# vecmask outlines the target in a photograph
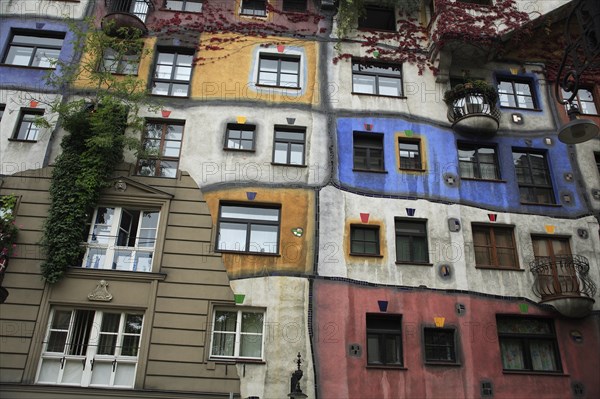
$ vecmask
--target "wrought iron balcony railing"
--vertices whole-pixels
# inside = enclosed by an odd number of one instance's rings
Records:
[[[121,13],[130,14],[138,18],[145,23],[148,15],[149,11],[154,9],[153,1],[149,0],[105,0],[105,2],[108,13]]]
[[[460,133],[482,136],[492,136],[497,132],[499,125],[501,114],[496,106],[495,99],[491,98],[482,91],[476,88],[464,89],[460,94],[455,96],[454,100],[448,104],[448,119],[452,124],[453,129]]]
[[[578,255],[562,255],[564,256],[544,257],[536,257],[530,264],[531,271],[535,276],[535,281],[533,287],[534,293],[544,301],[550,301],[555,299],[585,297],[592,299],[596,292],[596,284],[588,277],[589,263],[586,257]]]
[[[147,18],[150,11],[154,10],[154,5],[152,0],[105,0],[106,10],[106,14],[102,20],[102,27],[109,35],[113,36],[128,37],[138,32],[147,33],[147,28],[145,24]]]

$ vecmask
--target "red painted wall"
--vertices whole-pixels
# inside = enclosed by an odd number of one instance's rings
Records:
[[[405,290],[366,287],[343,282],[317,280],[314,284],[314,327],[317,334],[314,340],[318,390],[320,398],[375,398],[379,399],[418,398],[480,398],[480,380],[489,380],[493,382],[494,398],[572,398],[571,383],[576,381],[584,384],[587,398],[600,398],[600,315],[596,314],[579,320],[562,318],[558,313],[547,311],[529,302],[527,315],[553,317],[563,371],[559,375],[503,373],[496,326],[496,314],[521,315],[519,305],[525,301],[499,299],[469,294],[458,294],[422,289]],[[404,369],[379,369],[367,368],[366,313],[379,313],[378,300],[389,300],[387,314],[402,314],[402,330]],[[455,327],[457,331],[460,366],[425,365],[422,344],[422,327],[433,326],[436,316],[445,317],[445,326]],[[363,349],[361,358],[348,356],[348,344],[359,343]],[[579,330],[584,338],[582,343],[573,342],[570,335],[571,330]],[[465,304],[466,313],[457,316],[455,303]]]

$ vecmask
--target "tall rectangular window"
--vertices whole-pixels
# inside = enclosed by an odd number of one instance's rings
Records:
[[[192,49],[177,48],[172,50],[164,49],[158,49],[152,85],[152,94],[165,96],[186,97],[189,95],[189,89],[192,72],[194,53]]]
[[[399,138],[398,140],[400,163],[400,169],[407,170],[422,170],[423,168],[422,162],[421,145],[421,140],[417,139],[413,139]]]
[[[227,125],[227,129],[225,137],[225,143],[224,148],[228,150],[254,151],[255,147],[255,134],[256,126],[248,124],[235,124],[231,123]]]
[[[534,95],[533,84],[531,80],[527,79],[499,78],[498,81],[498,91],[500,103],[501,106],[506,107],[526,109],[537,109],[537,102]]]
[[[397,218],[395,222],[396,252],[396,261],[399,263],[429,263],[427,236],[426,221],[401,219]]]
[[[128,54],[121,54],[110,48],[108,48],[103,51],[102,57],[102,61],[100,65],[100,71],[113,73],[115,74],[136,75],[138,71],[140,57],[140,53]]]
[[[263,359],[263,353],[264,315],[264,310],[244,309],[220,309],[215,309],[213,320],[213,327],[211,343],[211,358],[217,358]]]
[[[202,12],[203,0],[167,0],[165,6],[167,9],[175,11],[194,12]]]
[[[37,141],[39,137],[40,127],[35,124],[36,119],[44,114],[44,110],[21,110],[18,125],[13,137],[14,140],[31,141]]]
[[[278,254],[279,248],[280,208],[271,206],[267,207],[238,205],[234,204],[221,204],[219,211],[219,215],[217,249],[223,251],[242,252],[252,254]]]
[[[350,255],[367,255],[376,256],[380,254],[379,226],[351,225],[350,244]]]
[[[275,54],[261,54],[259,58],[258,77],[257,85],[292,88],[300,88],[300,57],[294,56],[283,56]]]
[[[123,270],[130,271],[151,272],[160,214],[159,210],[142,210],[133,208],[113,207],[98,207],[94,212],[87,240],[86,251],[83,264],[84,268]]]
[[[365,5],[365,12],[361,19],[359,18],[358,25],[359,29],[396,31],[396,20],[394,8],[386,7],[382,7],[374,5]]]
[[[495,147],[486,146],[477,144],[458,143],[458,148],[459,168],[461,178],[491,180],[497,180],[500,178],[498,161]]]
[[[428,363],[433,363],[456,364],[457,362],[455,336],[455,330],[451,328],[424,328],[425,361]]]
[[[400,97],[403,95],[402,82],[402,66],[392,64],[377,62],[373,62],[358,60],[353,60],[352,65],[352,80],[353,84],[352,89],[353,93],[362,94],[370,94],[382,96]]]
[[[267,10],[266,6],[267,0],[241,0],[241,10],[240,14],[244,15],[257,16],[263,17],[267,15]]]
[[[473,224],[472,227],[476,266],[507,269],[518,269],[519,267],[515,240],[514,235],[514,228],[511,226],[504,226],[484,224]]]
[[[537,152],[521,150],[513,150],[513,160],[515,167],[520,194],[520,199],[522,203],[546,204],[554,204],[555,202],[551,179],[545,155],[541,153]]]
[[[573,100],[578,106],[579,111],[583,114],[597,115],[598,113],[592,90],[590,89],[583,88],[578,90],[576,95]],[[563,99],[569,99],[572,93],[562,90],[562,95]]]
[[[556,335],[552,321],[547,319],[518,317],[498,316],[497,321],[498,334],[502,360],[503,370],[558,372],[562,371]]]
[[[274,138],[273,159],[273,163],[279,164],[296,165],[304,165],[305,151],[305,139],[306,133],[304,128],[275,127]]]
[[[366,314],[366,321],[367,345],[367,364],[376,366],[379,365],[403,367],[402,322],[402,317],[398,315]]]
[[[7,48],[3,58],[3,63],[12,65],[43,68],[55,68],[65,37],[65,32],[31,31],[18,31],[13,31]]]
[[[150,176],[176,178],[178,168],[184,127],[184,123],[168,123],[165,121],[147,121],[142,146],[147,153],[147,157],[138,160],[137,173],[143,176]]]
[[[383,142],[383,135],[381,134],[354,132],[353,137],[353,156],[354,170],[371,171],[384,171]]]
[[[52,310],[40,361],[36,382],[40,384],[59,384],[92,387],[133,388],[135,379],[143,325],[143,315],[136,312],[129,312],[57,308]]]

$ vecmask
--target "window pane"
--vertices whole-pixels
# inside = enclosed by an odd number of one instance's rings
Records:
[[[33,49],[24,47],[11,46],[6,57],[5,63],[7,64],[24,66],[28,66],[33,53]]]
[[[297,165],[302,165],[303,163],[303,156],[304,146],[301,144],[291,144],[290,164]]]
[[[259,79],[258,83],[264,85],[276,86],[277,84],[277,75],[276,73],[272,73],[260,72]]]
[[[64,360],[63,373],[61,380],[61,383],[66,384],[80,384],[81,382],[83,372],[82,365],[82,361],[79,359],[68,359],[68,358]]]
[[[117,339],[117,335],[107,334],[101,334],[98,345],[98,354],[105,355],[114,355],[116,346]]]
[[[425,237],[413,237],[413,247],[414,261],[419,262],[428,262],[427,241]]]
[[[298,75],[281,74],[280,77],[280,86],[291,87],[297,87],[298,85]]]
[[[495,165],[493,164],[480,164],[481,177],[482,179],[486,179],[493,180],[498,178],[497,170]]]
[[[278,140],[293,140],[304,141],[304,133],[302,132],[280,131],[276,131],[275,134],[275,139]]]
[[[410,243],[408,237],[400,237],[396,236],[396,257],[397,261],[402,261],[406,262],[411,260],[410,255]]]
[[[141,332],[143,320],[143,315],[138,315],[128,314],[126,315],[125,324],[125,333],[127,333],[140,334]]]
[[[263,330],[263,323],[264,315],[263,313],[243,312],[242,315],[242,320],[241,331],[243,332],[258,333],[262,334]]]
[[[274,155],[274,162],[277,163],[287,163],[287,153],[288,145],[289,144],[285,143],[276,142],[275,144]]]
[[[188,91],[189,85],[185,84],[173,84],[172,86],[171,93],[170,95],[178,97],[187,97],[188,95]]]
[[[170,65],[157,65],[155,71],[155,77],[159,78],[160,79],[170,79],[173,69],[174,68]]]
[[[235,334],[215,333],[214,332],[213,337],[212,355],[219,356],[234,356]]]
[[[136,365],[131,363],[118,362],[116,366],[116,370],[114,384],[116,386],[121,386],[132,387],[134,383],[135,369]]]
[[[520,340],[512,339],[502,339],[500,344],[501,348],[503,368],[513,370],[521,370],[525,369],[525,365],[524,360],[522,344]]]
[[[63,353],[67,337],[67,331],[51,331],[50,333],[48,342],[46,350],[48,352],[54,352]]]
[[[555,355],[554,346],[552,342],[548,341],[532,341],[529,346],[533,370],[553,371],[558,369],[556,360]]]
[[[175,70],[175,74],[174,79],[179,80],[183,80],[187,81],[190,79],[191,75],[192,68],[190,67],[176,67]]]
[[[230,223],[226,222],[221,222],[220,225],[218,249],[223,250],[246,251],[246,243],[247,225],[245,224]]]
[[[60,49],[38,49],[35,54],[33,61],[32,66],[46,68],[55,67],[51,64],[58,59],[60,53]]]
[[[277,253],[278,241],[277,239],[279,226],[273,226],[257,225],[253,224],[251,227],[250,246],[249,251],[254,252]]]
[[[247,357],[251,357],[260,358],[262,355],[262,335],[242,335],[240,345],[240,356]]]
[[[278,221],[279,217],[279,209],[275,208],[259,208],[255,207],[233,206],[229,206],[225,205],[221,207],[221,217],[225,218],[248,219],[257,220],[274,221]]]
[[[106,252],[106,248],[89,248],[88,255],[85,267],[90,268],[99,269],[103,269],[108,267],[105,266]]]
[[[383,77],[379,77],[379,95],[396,96],[402,96],[401,80],[399,79]]]
[[[278,60],[269,59],[261,58],[260,63],[260,71],[263,72],[277,72],[278,62]]]
[[[236,328],[237,318],[237,312],[225,311],[217,311],[215,314],[215,324],[214,331],[220,331],[235,332]]]
[[[110,379],[112,371],[112,361],[100,361],[95,359],[93,373],[92,371],[92,376],[90,384],[93,385],[101,385],[106,386],[110,384]]]
[[[42,364],[40,368],[40,372],[37,383],[57,383],[58,379],[59,372],[61,368],[61,363],[60,359],[53,359],[50,358],[42,360]]]
[[[357,93],[375,94],[375,76],[353,75],[353,91]]]
[[[380,357],[379,340],[379,335],[369,334],[367,338],[367,347],[368,363],[370,364],[377,363],[381,363]]]
[[[400,354],[401,346],[400,337],[393,335],[386,335],[385,338],[385,346],[386,364],[401,364],[401,358]]]
[[[159,82],[154,82],[154,86],[152,89],[152,94],[159,95],[168,95],[169,93],[169,83]]]
[[[101,326],[101,332],[110,332],[117,333],[119,328],[121,314],[109,313],[104,313]]]
[[[291,74],[297,74],[298,72],[299,61],[288,61],[282,60],[281,63],[281,71],[282,73]]]
[[[476,165],[472,163],[468,162],[462,162],[462,160],[459,164],[460,174],[461,177],[466,178],[474,178],[476,177],[475,170]]]
[[[185,54],[178,54],[177,59],[177,65],[180,66],[187,66],[191,67],[193,62],[193,55]]]
[[[139,347],[140,335],[125,335],[123,338],[123,345],[121,351],[121,356],[137,356]]]

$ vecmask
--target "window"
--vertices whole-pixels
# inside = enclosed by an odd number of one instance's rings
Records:
[[[424,328],[425,362],[438,363],[456,364],[457,362],[455,338],[455,330],[447,328]]]
[[[36,118],[43,115],[43,110],[39,111],[29,110],[22,110],[20,114],[19,122],[17,128],[13,137],[14,140],[31,141],[37,141],[41,128],[35,124]]]
[[[149,153],[148,158],[138,160],[138,174],[144,176],[151,176],[175,178],[177,174],[184,127],[183,123],[179,124],[156,121],[157,122],[147,122],[143,142],[143,149]]]
[[[203,0],[166,0],[166,8],[170,10],[176,11],[195,12],[202,12]]]
[[[276,126],[274,136],[273,163],[293,165],[304,165],[305,139],[305,130],[303,129],[280,128]]]
[[[186,49],[164,50],[159,49],[155,69],[153,82],[152,93],[156,95],[183,97],[187,97],[189,90],[189,83],[191,79],[193,60],[193,50]]]
[[[351,236],[350,255],[373,255],[377,256],[380,255],[379,232],[379,226],[351,225]]]
[[[503,370],[534,371],[553,371],[558,372],[562,371],[559,353],[553,323],[547,319],[512,317],[497,317],[497,323],[498,333],[503,366]]]
[[[272,54],[261,54],[259,59],[258,84],[259,85],[278,87],[299,88],[300,66],[300,57],[281,56]]]
[[[584,88],[578,90],[576,95],[573,100],[578,106],[579,111],[583,114],[589,114],[596,115],[598,114],[596,105],[594,100],[592,91]],[[572,93],[562,90],[562,96],[565,100],[570,98]]]
[[[211,349],[211,357],[231,358],[263,359],[263,353],[264,311],[247,309],[242,310],[234,309],[216,309],[214,313]]]
[[[13,33],[2,63],[13,65],[44,68],[55,68],[61,50],[65,35],[66,33],[56,32],[37,31],[33,32],[17,31]]]
[[[555,204],[551,180],[545,156],[543,154],[529,151],[513,151],[513,159],[517,176],[520,194],[520,200],[522,203]]]
[[[267,12],[266,7],[267,0],[241,0],[241,10],[240,14],[244,15],[259,16],[266,16]]]
[[[305,0],[283,0],[283,11],[290,12],[305,12],[307,9],[307,1]]]
[[[108,48],[103,51],[102,61],[100,65],[100,71],[117,74],[136,75],[138,71],[140,55],[139,53],[129,54],[120,54],[110,48]]]
[[[483,224],[485,225],[472,225],[476,267],[482,267],[517,269],[519,268],[513,227]]]
[[[535,109],[537,104],[536,103],[533,93],[532,85],[530,80],[515,80],[507,78],[498,78],[498,92],[501,106],[506,107],[529,109]]]
[[[366,314],[366,321],[367,343],[367,365],[375,365],[394,366],[401,367],[403,364],[402,337],[402,330],[401,315]]]
[[[595,162],[599,173],[600,175],[600,152],[595,152],[594,155]],[[0,117],[1,119],[1,115]]]
[[[226,204],[221,204],[219,214],[219,229],[217,246],[218,250],[262,254],[277,254],[279,249],[280,207],[262,207]]]
[[[133,388],[137,365],[144,315],[133,312],[125,312],[78,309],[52,309],[42,353],[37,379],[37,383],[46,384],[59,384],[98,387]]]
[[[383,135],[381,134],[366,133],[354,132],[353,139],[353,154],[354,170],[371,171],[384,171],[383,144]]]
[[[152,272],[152,262],[156,240],[159,218],[160,214],[158,210],[145,210],[117,207],[99,207],[94,211],[87,241],[87,248],[82,267],[97,269],[107,269],[146,272]]]
[[[254,151],[255,147],[255,131],[256,125],[236,124],[231,123],[227,125],[224,148],[230,150],[239,150]]]
[[[365,8],[365,14],[358,22],[358,27],[362,29],[383,30],[392,31],[396,31],[396,22],[395,13],[393,8],[380,7],[372,5],[367,5]]]
[[[400,263],[428,263],[428,247],[427,238],[426,221],[399,219],[395,219],[396,250],[396,261]]]
[[[399,149],[400,165],[400,169],[409,170],[422,170],[421,151],[421,141],[418,139],[411,139],[399,138],[398,143]]]
[[[370,94],[384,96],[400,97],[403,95],[402,86],[402,69],[401,65],[394,65],[383,63],[378,63],[363,61],[353,61],[352,64],[353,93],[362,94]]]
[[[0,104],[0,120],[1,122],[5,109],[5,104]]]
[[[500,178],[499,173],[499,168],[497,156],[495,148],[476,144],[459,143],[458,148],[459,168],[461,178],[492,180],[497,180]]]

